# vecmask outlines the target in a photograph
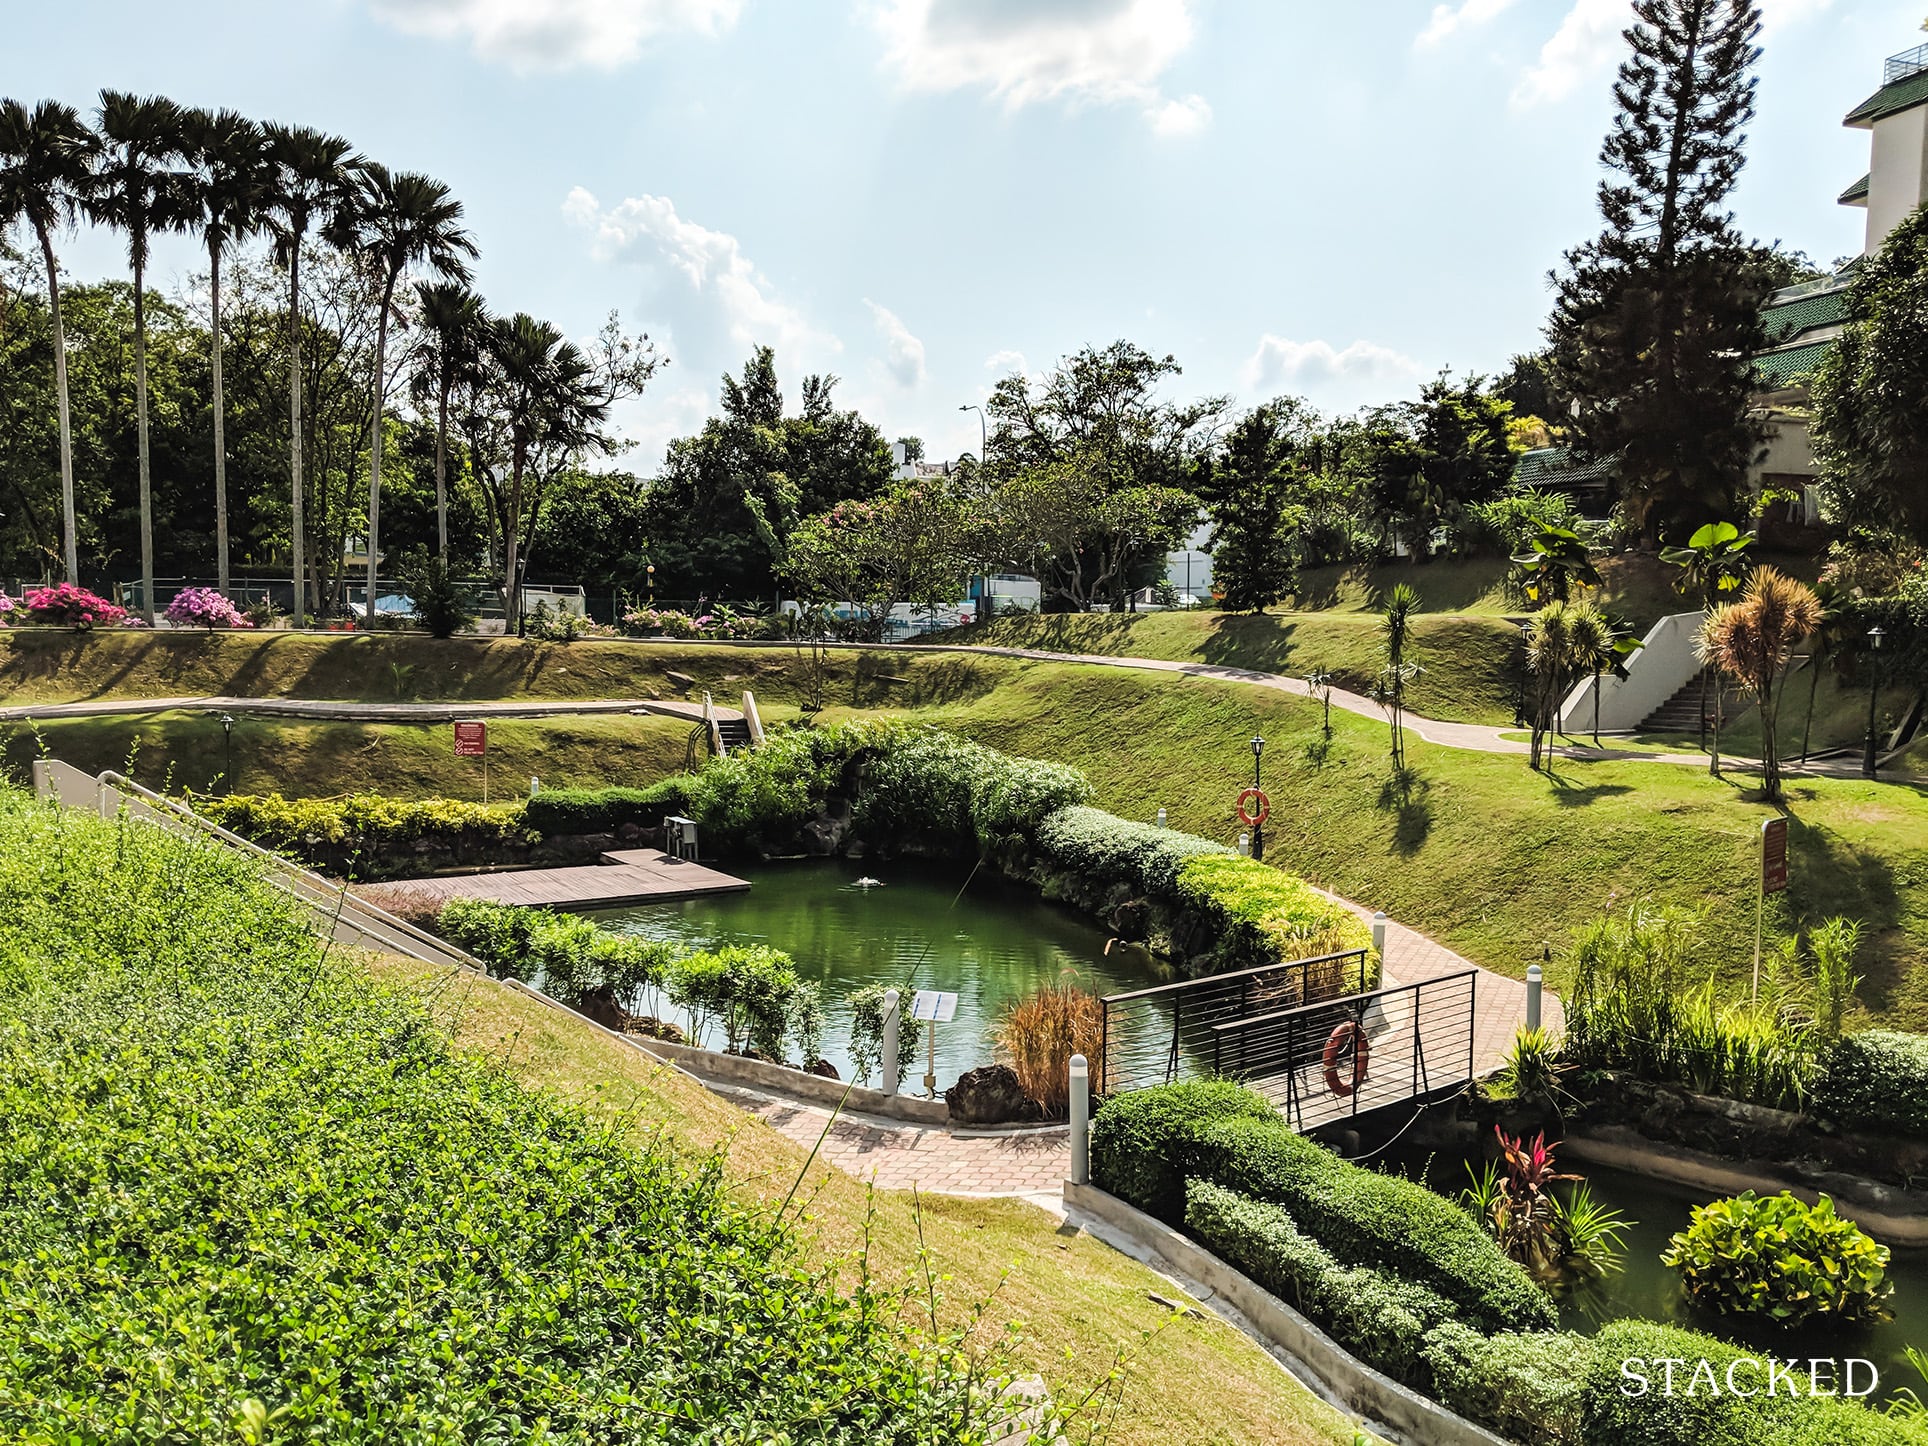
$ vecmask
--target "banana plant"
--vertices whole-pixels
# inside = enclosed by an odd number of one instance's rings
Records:
[[[1591,588],[1600,586],[1601,578],[1593,563],[1587,543],[1574,530],[1553,524],[1541,525],[1529,542],[1527,552],[1513,556],[1511,560],[1520,571],[1520,586],[1527,600],[1539,604],[1570,601],[1573,587]]]
[[[1753,567],[1752,549],[1758,538],[1754,531],[1742,532],[1734,522],[1724,522],[1705,524],[1693,533],[1686,545],[1662,549],[1662,560],[1680,569],[1675,590],[1709,608],[1739,591]]]

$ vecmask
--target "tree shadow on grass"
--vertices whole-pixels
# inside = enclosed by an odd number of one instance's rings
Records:
[[[1394,850],[1403,857],[1410,857],[1424,845],[1430,833],[1433,811],[1430,801],[1430,781],[1411,768],[1397,770],[1383,782],[1377,800],[1377,808],[1394,815],[1395,821],[1392,843]]]
[[[1585,807],[1603,798],[1632,792],[1632,786],[1623,784],[1584,784],[1560,773],[1555,766],[1557,757],[1549,760],[1544,773],[1553,790],[1552,797],[1556,805],[1564,808]]]

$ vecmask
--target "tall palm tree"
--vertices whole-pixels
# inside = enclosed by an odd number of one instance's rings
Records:
[[[97,138],[72,107],[54,101],[40,101],[30,113],[18,100],[0,100],[0,233],[22,221],[34,231],[46,272],[52,326],[61,464],[64,566],[67,580],[78,583],[77,524],[67,361],[58,268],[52,242],[54,230],[73,220],[78,196],[87,189],[97,152]]]
[[[488,319],[481,298],[466,286],[456,282],[425,282],[417,284],[416,297],[421,320],[435,341],[424,382],[435,391],[437,406],[437,432],[435,462],[438,534],[438,554],[445,569],[448,562],[447,493],[447,443],[450,402],[455,388],[475,365]]]
[[[319,221],[326,236],[339,238],[352,193],[354,173],[360,163],[348,141],[314,129],[270,124],[265,130],[271,173],[271,190],[266,213],[275,241],[276,260],[289,272],[288,333],[291,443],[291,536],[294,594],[293,626],[304,624],[307,598],[303,503],[302,357],[300,295],[301,250],[311,228]]]
[[[151,236],[157,231],[181,230],[188,216],[183,175],[171,165],[184,154],[183,110],[176,102],[160,96],[139,97],[125,92],[102,90],[97,124],[103,155],[82,204],[90,219],[126,233],[133,284],[142,588],[142,613],[149,626],[155,622],[153,521],[146,354],[144,278]]]
[[[210,266],[212,408],[218,589],[225,595],[230,591],[230,550],[226,474],[221,281],[223,256],[230,247],[260,230],[269,181],[265,136],[259,124],[231,110],[212,112],[197,109],[187,112],[184,122],[186,153],[191,169],[187,188],[196,226],[207,248]]]
[[[1704,623],[1698,642],[1701,658],[1738,683],[1757,704],[1761,722],[1763,799],[1777,803],[1782,797],[1776,686],[1790,661],[1795,647],[1821,626],[1825,610],[1814,590],[1768,566],[1751,572],[1740,601],[1717,608]]]
[[[358,240],[361,251],[381,268],[382,288],[377,324],[370,448],[367,608],[372,619],[376,604],[386,347],[393,297],[401,275],[412,266],[421,265],[455,282],[468,280],[466,260],[478,254],[471,236],[459,225],[463,207],[444,184],[416,172],[393,173],[378,163],[368,162],[361,168],[357,201]]]

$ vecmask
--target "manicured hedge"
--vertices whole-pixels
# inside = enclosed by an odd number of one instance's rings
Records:
[[[525,825],[545,836],[611,833],[628,824],[655,829],[666,815],[682,813],[686,803],[689,779],[675,776],[645,788],[559,789],[542,791],[529,798],[522,808]]]
[[[1462,1321],[1490,1332],[1553,1327],[1557,1316],[1546,1293],[1486,1235],[1467,1213],[1417,1182],[1355,1166],[1292,1130],[1261,1097],[1225,1084],[1164,1086],[1119,1096],[1103,1105],[1092,1125],[1093,1182],[1174,1225],[1183,1227],[1186,1183],[1200,1178],[1285,1209],[1297,1225],[1346,1265],[1386,1270],[1433,1290],[1453,1303]]]
[[[1037,851],[1053,865],[1094,879],[1127,883],[1135,892],[1169,896],[1177,893],[1179,870],[1197,855],[1234,855],[1226,845],[1172,829],[1126,820],[1095,808],[1079,806],[1062,808],[1045,818],[1036,833]]]
[[[1424,1360],[1431,1396],[1462,1416],[1486,1426],[1514,1441],[1550,1446],[1585,1446],[1580,1421],[1593,1360],[1594,1341],[1572,1332],[1482,1333],[1454,1321],[1433,1327],[1424,1344]]]
[[[520,804],[494,806],[444,799],[410,801],[370,794],[324,799],[293,799],[271,794],[262,796],[240,795],[194,799],[194,807],[204,816],[262,846],[327,870],[360,861],[377,863],[426,850],[464,857],[483,857],[530,841]]]
[[[293,902],[226,850],[124,819],[57,811],[0,786],[0,1253],[0,1439],[27,1442],[524,1442],[813,1441],[852,1446],[986,1440],[991,1393],[971,1399],[981,1366],[910,1332],[918,1296],[870,1279],[860,1300],[839,1284],[848,1262],[810,1263],[769,1210],[736,1204],[723,1167],[626,1145],[628,1131],[522,1087],[496,1062],[453,1048],[415,990],[377,985],[339,951],[326,951]]]
[[[1178,897],[1216,917],[1222,933],[1216,960],[1220,970],[1256,967],[1282,959],[1291,960],[1372,948],[1371,927],[1348,907],[1323,896],[1303,880],[1255,860],[1235,855],[1200,854],[1186,861],[1178,871]]]
[[[1812,1100],[1814,1111],[1850,1128],[1928,1137],[1928,1035],[1886,1031],[1872,1031],[1842,1038],[1829,1053]]]

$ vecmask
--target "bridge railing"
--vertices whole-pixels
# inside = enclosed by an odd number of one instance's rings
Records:
[[[1229,1020],[1362,993],[1370,981],[1370,952],[1358,949],[1163,985],[1103,997],[1103,1036],[1095,1071],[1095,1087],[1100,1095],[1137,1089],[1211,1071],[1215,1042],[1214,1027]]]
[[[1451,975],[1219,1022],[1212,1027],[1211,1073],[1238,1081],[1267,1097],[1298,1130],[1312,1129],[1394,1104],[1430,1098],[1463,1086],[1474,1078],[1477,969]]]

